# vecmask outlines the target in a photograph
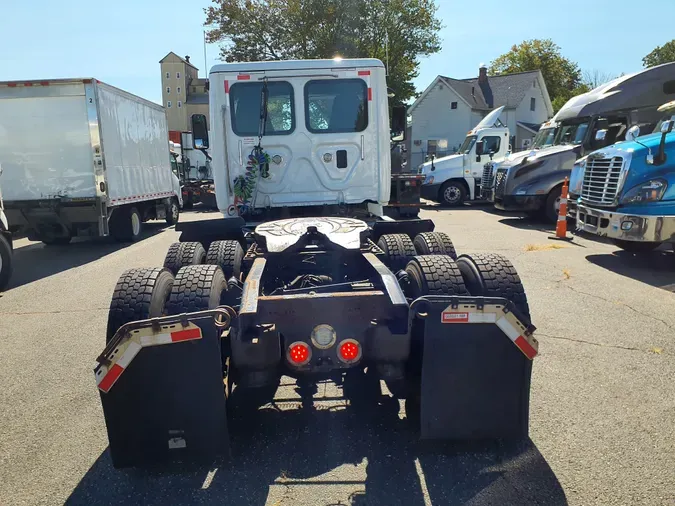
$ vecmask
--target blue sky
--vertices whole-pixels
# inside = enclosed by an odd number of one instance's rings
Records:
[[[65,77],[93,77],[159,103],[161,99],[160,59],[171,50],[182,56],[189,54],[203,76],[204,54],[202,39],[203,7],[209,5],[209,1],[147,0],[117,0],[110,2],[36,0],[20,2],[7,0],[0,22],[0,45],[3,49],[0,59],[0,81]],[[675,17],[675,0],[555,0],[551,1],[491,0],[469,3],[459,0],[437,0],[439,15],[445,26],[441,33],[443,47],[442,52],[422,60],[416,87],[421,91],[439,74],[460,78],[475,76],[480,62],[487,63],[520,41],[532,38],[552,38],[562,49],[564,55],[578,63],[582,69],[594,69],[612,75],[640,70],[642,56],[675,37],[672,22]],[[208,45],[208,68],[217,62],[218,46]]]

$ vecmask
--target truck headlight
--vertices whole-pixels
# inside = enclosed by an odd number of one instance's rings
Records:
[[[622,204],[641,203],[659,201],[661,200],[668,186],[667,180],[659,179],[653,179],[640,184],[625,192],[620,201]]]

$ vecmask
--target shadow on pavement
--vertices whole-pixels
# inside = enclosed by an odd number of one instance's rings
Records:
[[[445,445],[442,450],[417,442],[405,419],[399,418],[399,402],[393,398],[383,396],[369,406],[347,407],[316,402],[314,408],[277,410],[273,404],[248,417],[232,420],[230,431],[233,458],[230,464],[223,460],[207,465],[173,465],[150,469],[115,470],[106,451],[100,456],[72,493],[66,504],[212,504],[265,505],[272,486],[275,490],[269,501],[275,504],[328,504],[329,497],[350,495],[351,505],[388,505],[424,506],[426,489],[432,504],[475,504],[524,505],[531,504],[566,505],[567,501],[560,484],[542,455],[530,440],[517,447],[508,447],[497,442],[486,444]],[[365,482],[361,471],[351,471],[348,466],[356,466],[367,461]]]
[[[527,230],[543,232],[554,234],[555,232],[555,224],[547,223],[541,220],[534,219],[527,216],[519,216],[515,217],[509,214],[506,218],[499,220],[500,224],[523,230]],[[568,224],[568,234],[573,230]]]
[[[667,291],[675,293],[675,253],[660,249],[646,253],[635,253],[619,250],[611,254],[598,254],[585,256],[587,260],[593,264],[619,274]]]
[[[71,244],[47,246],[41,243],[31,243],[27,245],[16,247],[13,256],[13,270],[7,290],[14,288],[54,275],[99,259],[127,247],[133,243],[119,243],[110,238],[95,238],[89,239],[74,240]],[[139,241],[146,239],[161,232],[170,226],[162,222],[144,223],[142,236]]]

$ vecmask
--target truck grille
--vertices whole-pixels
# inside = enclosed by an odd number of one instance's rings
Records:
[[[619,190],[620,177],[623,164],[623,158],[618,156],[610,158],[589,158],[587,161],[581,191],[581,198],[583,202],[604,206],[611,206],[615,204],[615,200]]]
[[[508,169],[504,168],[498,168],[496,172],[495,181],[495,198],[500,197],[499,198],[503,197],[505,190],[506,185],[507,173]]]
[[[492,163],[485,163],[481,183],[481,188],[486,190],[492,188],[493,178],[493,170],[494,168]]]

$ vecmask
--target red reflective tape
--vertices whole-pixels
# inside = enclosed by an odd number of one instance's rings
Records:
[[[537,354],[537,350],[521,335],[514,341],[518,347],[525,355],[528,359],[532,360]]]
[[[372,88],[368,88],[368,100],[371,101],[372,101]]]
[[[8,87],[15,87],[18,85],[15,83],[8,83]]]
[[[103,379],[99,385],[99,389],[107,393],[115,382],[119,377],[124,370],[120,365],[114,364]]]
[[[224,82],[224,89],[226,94],[229,93],[229,83],[226,79]]]
[[[465,312],[461,313],[462,312],[442,312],[442,323],[468,323],[469,319],[469,314]]]
[[[368,76],[372,73],[368,70],[364,71],[359,71],[358,74],[360,76]]]
[[[198,328],[190,329],[170,333],[172,342],[176,342],[194,339],[199,339],[202,337],[201,333],[201,329]]]
[[[50,83],[46,81],[44,81],[40,82],[40,85],[43,86],[49,86],[50,84]]]
[[[33,83],[29,82],[24,83],[24,86],[27,87],[32,87],[33,85]]]
[[[250,80],[250,75],[243,75],[241,74],[237,76],[237,80]]]

